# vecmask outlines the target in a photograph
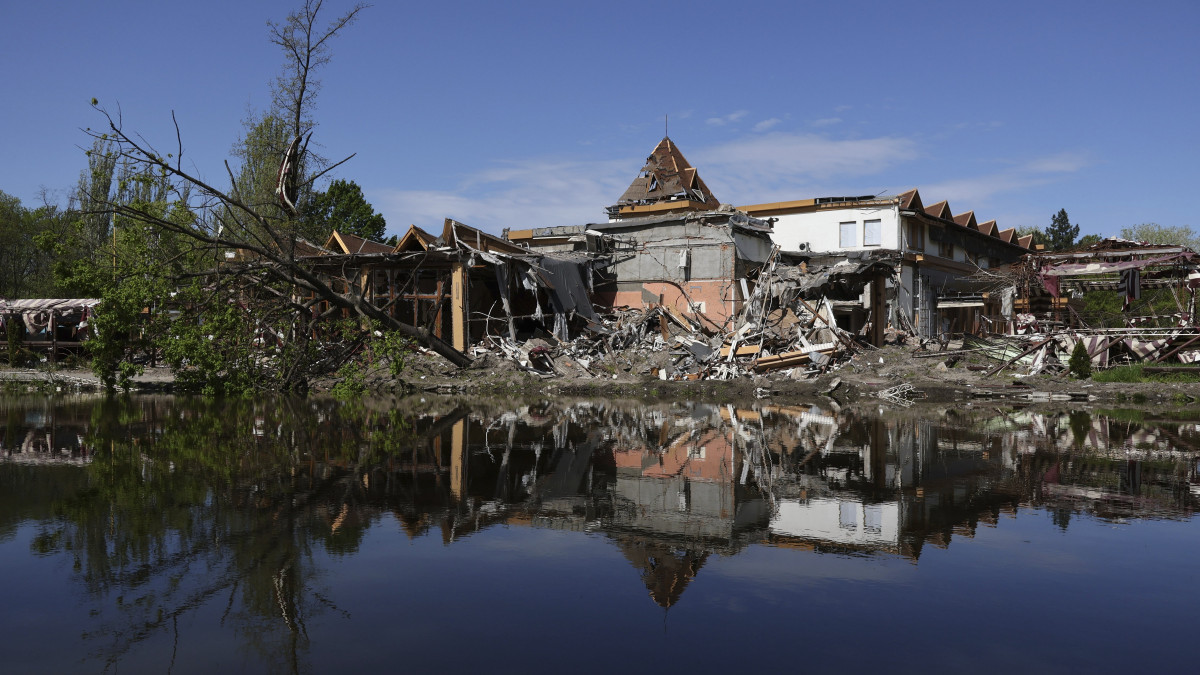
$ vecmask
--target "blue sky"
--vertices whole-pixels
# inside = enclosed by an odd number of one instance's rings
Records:
[[[1194,226],[1190,201],[1198,183],[1200,48],[1200,2],[838,2],[445,2],[437,3],[378,2],[336,41],[315,112],[322,153],[334,159],[357,153],[335,176],[356,181],[395,233],[414,223],[436,231],[446,216],[489,230],[597,222],[637,173],[670,116],[670,135],[721,201],[738,204],[838,195],[895,194],[917,186],[926,204],[948,198],[955,214],[969,210],[1004,227],[1046,224],[1063,207],[1085,233],[1116,234],[1121,227],[1144,222]],[[103,123],[88,104],[93,96],[165,152],[173,148],[172,110],[179,120],[187,163],[203,178],[225,185],[223,164],[249,110],[264,108],[282,56],[267,40],[266,20],[283,18],[299,2],[160,2],[128,0],[88,3],[0,1],[0,61],[4,62],[0,189],[36,206],[42,188],[61,203],[85,166],[83,128]],[[330,19],[350,3],[325,0]]]

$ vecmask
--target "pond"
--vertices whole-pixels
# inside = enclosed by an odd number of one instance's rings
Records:
[[[0,598],[5,672],[396,672],[645,672],[669,667],[690,671],[1062,672],[1189,668],[1200,559],[1200,417],[1179,413],[1094,409],[1053,412],[1005,407],[913,408],[755,402],[742,406],[602,400],[217,400],[168,396],[0,398]]]

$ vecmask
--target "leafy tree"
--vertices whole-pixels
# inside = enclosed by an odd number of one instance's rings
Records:
[[[178,233],[158,230],[138,220],[130,218],[119,210],[113,220],[112,244],[93,259],[80,259],[75,270],[98,284],[102,303],[93,319],[93,337],[85,343],[92,358],[92,370],[109,387],[127,387],[131,377],[142,372],[141,361],[156,352],[165,334],[171,316],[162,312],[164,303],[170,298],[180,279],[203,262]],[[123,166],[112,204],[122,209],[137,209],[186,227],[195,217],[186,207],[186,200],[168,201],[169,186],[163,172],[135,174],[128,163]]]
[[[1200,234],[1196,233],[1190,226],[1163,226],[1156,223],[1145,223],[1121,229],[1120,235],[1122,238],[1155,244],[1167,244],[1187,246],[1195,251],[1200,251]]]
[[[324,227],[326,233],[333,230],[376,241],[383,241],[386,229],[386,223],[383,216],[375,212],[371,204],[366,201],[360,188],[355,182],[335,179],[325,192],[316,192],[308,204],[305,216],[313,224],[310,230],[320,226]]]
[[[1046,234],[1040,227],[1034,226],[1022,226],[1017,228],[1016,234],[1018,238],[1032,235],[1032,239],[1030,245],[1031,248],[1036,248],[1037,245],[1048,245],[1049,240]]]
[[[270,114],[252,114],[243,121],[244,133],[232,147],[232,153],[240,162],[230,192],[248,206],[272,221],[285,222],[288,217],[280,205],[275,192],[280,162],[291,140],[289,125],[281,116]],[[225,217],[231,219],[237,217],[230,211]],[[302,176],[305,170],[302,165],[299,169]]]
[[[1072,224],[1065,209],[1061,209],[1052,218],[1052,222],[1046,230],[1046,235],[1048,239],[1048,248],[1052,250],[1063,250],[1071,248],[1074,244],[1081,228],[1076,224]]]
[[[1077,244],[1080,247],[1090,246],[1098,243],[1102,240],[1102,236],[1095,234],[1087,234],[1080,238]]]
[[[58,222],[57,211],[54,207],[46,206],[31,210],[24,207],[18,198],[0,191],[0,297],[9,298],[38,297],[46,295],[51,289],[51,257],[37,245],[43,231],[52,231]]]

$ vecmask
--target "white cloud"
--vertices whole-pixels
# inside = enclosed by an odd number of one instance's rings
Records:
[[[829,118],[824,118],[815,120],[810,124],[815,127],[823,127],[835,125],[841,123],[842,119],[838,117],[833,117]]]
[[[1084,155],[1077,153],[1064,152],[1059,154],[1033,160],[1025,165],[1025,170],[1033,172],[1054,173],[1073,173],[1087,166],[1090,162]]]
[[[518,229],[604,221],[603,209],[617,200],[643,164],[640,156],[593,162],[543,158],[530,158],[499,163],[463,177],[459,185],[444,190],[412,190],[398,189],[373,191],[368,197],[390,223],[390,233],[402,233],[410,222],[437,232],[446,216],[497,234],[504,227]],[[838,178],[854,185],[857,180],[918,156],[916,145],[911,139],[889,137],[866,139],[837,140],[818,135],[770,132],[711,147],[686,151],[706,182],[721,199],[740,204],[796,198],[818,188],[815,182]]]
[[[779,124],[782,120],[778,118],[771,118],[759,122],[753,126],[753,131],[758,132],[764,132]]]
[[[509,162],[471,174],[456,188],[447,190],[382,190],[371,194],[371,200],[390,223],[389,232],[402,234],[410,222],[437,234],[448,217],[492,233],[498,233],[505,227],[517,229],[598,222],[605,220],[603,208],[614,203],[624,191],[641,166],[641,159],[589,162],[534,158]]]
[[[923,200],[929,203],[945,199],[951,201],[953,208],[955,201],[974,204],[985,203],[997,195],[1021,190],[1050,183],[1081,170],[1090,164],[1090,160],[1082,154],[1065,152],[1033,159],[1004,170],[984,175],[960,178],[922,186],[920,188]]]
[[[919,187],[926,203],[949,199],[957,210],[985,208],[993,197],[1056,181],[1084,169],[1091,162],[1085,155],[1064,152],[1035,158],[984,175],[960,177],[932,184],[916,184],[903,177],[923,155],[917,141],[904,137],[837,139],[823,134],[775,132],[748,135],[716,146],[688,148],[685,152],[720,200],[738,204],[751,204],[825,194],[866,194],[876,188],[899,184],[902,188]],[[497,234],[504,227],[519,229],[604,221],[603,208],[616,202],[642,165],[642,156],[632,156],[613,160],[585,161],[543,157],[501,162],[462,177],[458,185],[438,190],[375,190],[368,197],[390,222],[390,233],[402,233],[410,222],[438,233],[446,216]],[[864,184],[867,177],[879,183]]]
[[[749,111],[745,110],[739,110],[724,116],[708,118],[705,122],[711,126],[723,126],[727,124],[735,123],[747,115]]]
[[[744,203],[782,198],[797,198],[797,192],[816,181],[823,181],[833,178],[854,178],[876,174],[896,164],[914,159],[919,155],[916,144],[911,139],[896,137],[838,140],[819,135],[776,132],[742,139],[710,148],[696,150],[693,163],[718,197]]]

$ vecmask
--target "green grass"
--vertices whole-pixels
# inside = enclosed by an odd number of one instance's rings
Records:
[[[1189,373],[1166,373],[1144,374],[1142,363],[1119,366],[1107,370],[1095,371],[1092,376],[1093,381],[1104,383],[1136,383],[1149,382],[1172,383],[1191,383],[1200,382],[1200,376]]]

